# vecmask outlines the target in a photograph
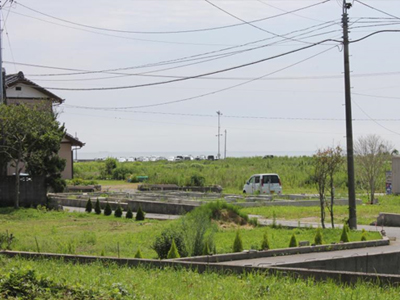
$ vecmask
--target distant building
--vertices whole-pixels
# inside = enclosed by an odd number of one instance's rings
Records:
[[[20,104],[35,105],[43,108],[43,110],[53,113],[53,107],[64,102],[64,100],[46,89],[27,79],[21,71],[15,74],[6,75],[4,80],[5,100],[5,105],[16,105]],[[66,166],[62,174],[63,179],[73,179],[73,150],[82,147],[86,144],[82,142],[77,138],[67,133],[66,134],[61,142],[59,153],[58,153],[60,157],[66,160]],[[7,171],[7,175],[11,175],[15,173],[15,169],[9,166]]]

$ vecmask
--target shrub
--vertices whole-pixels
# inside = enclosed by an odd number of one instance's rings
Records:
[[[167,256],[168,259],[180,258],[179,252],[178,251],[174,240],[173,239],[172,244]]]
[[[114,213],[114,216],[119,218],[122,217],[123,211],[120,205],[118,205],[118,206]]]
[[[195,174],[196,175],[192,175],[190,179],[190,186],[204,186],[205,182],[205,178],[202,176]]]
[[[101,214],[101,208],[99,199],[97,198],[95,205],[95,209],[94,209],[96,214],[99,214],[97,215]]]
[[[157,254],[159,259],[163,259],[167,258],[170,249],[173,241],[174,241],[179,253],[181,257],[187,256],[187,253],[184,241],[183,234],[179,231],[174,228],[167,228],[162,232],[160,236],[156,237],[156,239],[151,247]]]
[[[8,229],[5,233],[0,233],[0,250],[4,249],[5,250],[11,250],[12,243],[15,241],[15,237],[12,233],[10,234],[8,233]]]
[[[361,241],[367,241],[367,233],[365,229],[362,229]]]
[[[91,213],[92,209],[93,209],[91,199],[89,198],[86,204],[86,206],[85,210],[87,213]]]
[[[263,236],[262,244],[261,245],[261,249],[259,250],[266,250],[270,249],[270,248],[267,232],[265,232]]]
[[[126,218],[128,219],[132,219],[133,218],[133,214],[131,209],[129,206],[126,214]]]
[[[204,244],[203,250],[202,254],[205,255],[209,255],[211,254],[208,241],[205,241]]]
[[[340,241],[345,243],[349,242],[348,231],[349,230],[347,224],[344,224],[343,227],[342,233],[340,239]]]
[[[293,233],[290,240],[289,247],[298,247],[298,244],[295,234]]]
[[[134,257],[137,258],[141,259],[142,257],[143,259],[143,256],[139,247]]]
[[[243,250],[243,245],[241,237],[239,230],[238,230],[236,234],[236,235],[233,245],[233,252],[242,252]]]
[[[321,245],[323,244],[322,231],[322,230],[319,226],[316,230],[316,234],[314,238],[314,244],[317,245]]]
[[[104,211],[104,215],[107,216],[111,215],[112,214],[112,210],[110,205],[107,201]]]
[[[142,209],[140,205],[139,206],[138,211],[137,211],[135,220],[137,221],[141,221],[145,220],[145,214]]]

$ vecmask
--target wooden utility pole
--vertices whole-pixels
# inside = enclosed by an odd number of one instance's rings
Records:
[[[342,16],[343,32],[343,43],[344,65],[345,93],[346,122],[347,157],[348,179],[348,187],[349,209],[349,218],[348,222],[351,229],[357,229],[356,205],[355,186],[354,163],[353,137],[352,122],[351,97],[350,72],[349,53],[348,26],[348,17],[347,10],[351,8],[352,5],[343,0],[343,12]]]

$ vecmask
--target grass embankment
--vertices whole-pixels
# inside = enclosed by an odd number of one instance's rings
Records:
[[[260,215],[266,218],[273,218],[274,213],[277,219],[304,221],[312,221],[319,222],[320,210],[320,206],[308,207],[292,207],[277,206],[273,207],[260,207],[244,208],[242,211],[248,214]],[[380,212],[400,213],[400,196],[388,196],[379,196],[379,204],[369,205],[364,196],[363,204],[357,206],[357,222],[361,225],[368,225],[376,221]],[[348,206],[334,206],[334,218],[335,224],[343,224],[348,218]],[[329,212],[326,208],[326,224],[330,224],[330,219]]]
[[[157,236],[166,228],[175,224],[181,220],[167,221],[146,220],[139,222],[122,218],[84,213],[50,212],[34,209],[21,209],[16,211],[12,209],[0,209],[0,223],[1,233],[7,231],[15,235],[16,240],[11,249],[16,250],[37,252],[39,247],[39,251],[44,252],[95,255],[118,256],[118,248],[120,257],[133,257],[140,246],[144,258],[157,258],[156,252],[151,247]],[[240,228],[244,249],[260,249],[263,236],[267,230],[271,248],[275,249],[288,247],[291,235],[294,231],[298,240],[307,240],[313,243],[315,233],[315,229],[298,229],[292,230],[245,226],[240,227],[232,224],[222,224],[215,235],[215,240],[217,253],[223,253],[232,252],[232,247],[236,232]],[[339,242],[341,230],[325,229],[323,233],[325,243]],[[361,232],[350,232],[350,241],[361,241]],[[367,236],[368,240],[381,238],[376,232],[370,232]]]
[[[323,299],[398,299],[400,295],[400,289],[392,287],[386,287],[360,282],[352,286],[339,286],[331,281],[325,282],[319,282],[276,276],[266,276],[262,274],[248,274],[234,275],[211,273],[199,274],[195,272],[186,270],[135,268],[119,267],[111,263],[106,265],[95,263],[87,265],[66,263],[61,261],[49,260],[42,260],[34,261],[18,258],[11,259],[0,256],[0,297],[15,291],[25,291],[27,297],[17,299],[236,299]],[[36,271],[30,276],[25,275],[27,269]]]

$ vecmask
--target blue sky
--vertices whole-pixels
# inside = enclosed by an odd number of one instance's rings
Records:
[[[5,4],[2,18],[6,20],[3,36],[3,57],[7,74],[23,71],[28,78],[65,99],[65,103],[60,108],[60,121],[65,123],[71,135],[76,133],[87,145],[81,150],[81,154],[98,152],[121,153],[171,152],[182,153],[200,152],[217,154],[217,110],[222,111],[221,131],[228,130],[228,153],[247,151],[272,154],[299,153],[313,153],[319,148],[339,144],[345,148],[343,53],[340,43],[333,41],[260,63],[206,77],[167,84],[126,89],[81,91],[52,89],[94,89],[140,85],[217,71],[284,54],[326,39],[341,40],[341,1],[221,1],[182,0],[110,1],[67,1],[21,0],[11,5]],[[371,133],[378,134],[399,148],[399,118],[400,32],[379,34],[350,45],[350,60],[355,138]],[[354,3],[349,11],[350,23],[350,39],[355,40],[378,30],[400,29],[400,1],[364,1]],[[191,60],[185,63],[175,63],[184,57],[200,58],[206,52],[210,56],[246,49],[241,53],[206,61]],[[76,72],[61,69],[96,71],[123,68],[132,68],[105,73],[71,74]],[[239,26],[203,31],[194,30],[233,25]],[[187,99],[194,99],[156,106],[142,107]],[[251,25],[246,22],[270,17]],[[176,31],[192,31],[184,33],[170,33]],[[264,45],[255,51],[248,49]],[[38,66],[19,65],[12,62]],[[61,68],[52,69],[43,66]]]

